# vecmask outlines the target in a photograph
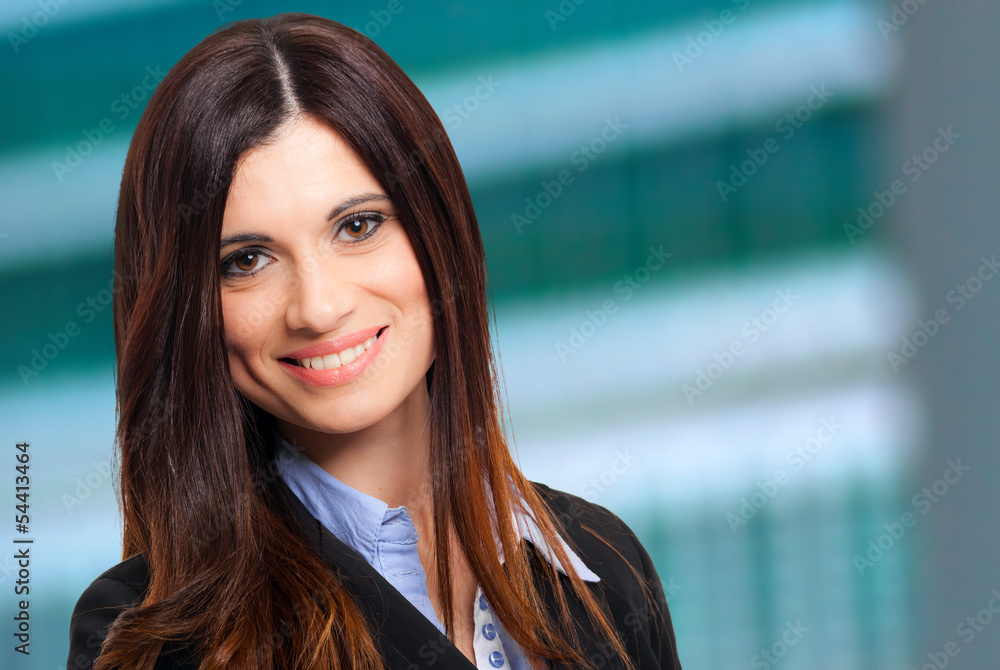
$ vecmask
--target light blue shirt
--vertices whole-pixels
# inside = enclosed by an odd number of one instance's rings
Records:
[[[385,502],[348,486],[321,468],[286,441],[275,431],[279,449],[276,459],[280,476],[313,516],[332,533],[356,551],[444,634],[445,628],[438,618],[429,598],[425,575],[418,553],[416,528],[405,506],[390,508]],[[526,670],[531,667],[523,650],[508,634],[493,615],[479,587],[473,609],[475,626],[474,647],[477,668],[481,670]],[[565,569],[543,541],[534,519],[512,512],[520,539],[527,539],[538,549],[539,553],[565,574]],[[600,578],[589,569],[563,540],[559,538],[571,564],[584,581],[597,582]],[[504,557],[498,543],[501,564]]]

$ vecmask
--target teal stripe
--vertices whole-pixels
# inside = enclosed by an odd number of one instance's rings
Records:
[[[0,154],[53,144],[59,146],[82,139],[82,130],[95,128],[103,118],[111,118],[122,129],[132,129],[145,103],[144,99],[122,119],[123,107],[112,105],[141,85],[147,66],[170,68],[186,51],[223,24],[242,18],[271,15],[289,10],[287,2],[243,2],[220,17],[216,7],[226,7],[229,0],[205,1],[142,12],[96,14],[88,21],[53,20],[14,53],[6,38],[1,51],[4,64],[0,71],[0,91],[5,91],[5,104],[0,107]],[[561,4],[577,8],[552,28],[545,11],[558,11],[560,1],[508,3],[457,2],[437,3],[420,0],[399,0],[402,10],[393,16],[387,8],[390,1],[358,3],[306,0],[296,4],[296,10],[326,16],[367,33],[413,76],[446,71],[478,61],[489,64],[513,57],[523,58],[602,40],[611,40],[660,26],[711,18],[733,3],[726,1],[671,3],[633,1],[604,3],[591,0],[577,6],[570,0]],[[803,5],[777,0],[753,0],[754,10],[771,5]]]

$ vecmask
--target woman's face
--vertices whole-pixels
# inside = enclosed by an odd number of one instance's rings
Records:
[[[222,228],[220,280],[225,334],[231,372],[237,387],[247,398],[276,417],[286,435],[308,443],[310,433],[350,433],[372,427],[393,415],[398,418],[426,407],[425,375],[434,358],[431,312],[423,277],[408,237],[382,187],[349,146],[333,129],[311,117],[301,117],[283,127],[272,142],[247,152],[240,161],[228,197]]]

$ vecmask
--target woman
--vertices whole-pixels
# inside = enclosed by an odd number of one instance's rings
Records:
[[[647,554],[624,523],[600,507],[524,479],[509,454],[502,425],[490,342],[483,247],[465,181],[442,124],[422,95],[391,59],[366,38],[334,22],[301,13],[235,24],[198,44],[163,79],[136,129],[126,160],[117,214],[114,267],[125,282],[115,304],[121,484],[125,560],[95,580],[79,599],[71,625],[69,668],[306,668],[679,667],[662,588]]]

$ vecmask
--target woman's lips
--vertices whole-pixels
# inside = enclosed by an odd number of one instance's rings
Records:
[[[357,356],[354,347],[365,345],[363,340],[352,347],[344,346],[345,338],[318,345],[294,352],[295,356],[284,357],[278,361],[284,369],[304,383],[315,386],[334,386],[347,383],[360,376],[369,366],[379,354],[386,338],[387,327],[376,327],[347,336],[352,340],[356,340],[362,334],[372,333],[368,337],[375,339],[370,346]],[[349,361],[331,369],[324,368],[306,367],[300,364],[301,359],[320,359],[338,356],[343,353]],[[333,349],[334,345],[342,349]],[[308,357],[302,354],[313,354]]]
[[[298,360],[337,353],[361,344],[388,326],[374,326],[343,335],[333,340],[323,342],[292,352],[285,354],[279,358],[294,359]]]

